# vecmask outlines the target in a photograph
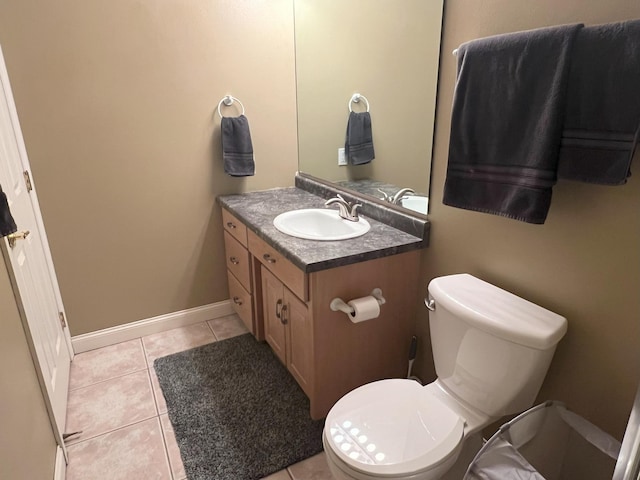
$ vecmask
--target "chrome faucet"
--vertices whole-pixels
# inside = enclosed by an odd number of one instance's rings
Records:
[[[363,205],[359,204],[351,204],[344,199],[339,193],[337,196],[329,199],[325,203],[325,207],[329,207],[333,204],[337,204],[339,211],[339,216],[346,220],[357,222],[359,219],[357,209]]]
[[[415,194],[414,190],[410,188],[402,188],[391,197],[388,198],[388,202],[389,201],[394,204],[399,205],[404,197]]]

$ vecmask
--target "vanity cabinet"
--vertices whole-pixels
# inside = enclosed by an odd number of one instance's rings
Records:
[[[256,335],[258,330],[254,324],[256,317],[254,309],[255,307],[253,295],[253,280],[251,256],[248,250],[247,229],[245,225],[229,212],[223,209],[224,238],[229,294],[233,308],[250,332]]]
[[[324,418],[335,402],[352,389],[369,382],[381,379],[406,376],[410,338],[415,332],[414,318],[418,302],[420,251],[415,250],[309,272],[303,271],[223,208],[223,220],[225,224],[225,243],[230,294],[234,307],[258,340],[266,340],[309,398],[311,418]],[[345,313],[330,310],[330,301],[338,296],[346,301],[369,295],[374,288],[380,288],[386,300],[378,318],[354,324]],[[318,242],[317,248],[324,248],[323,242]]]
[[[294,377],[305,393],[309,396],[311,383],[313,351],[311,318],[306,303],[300,300],[272,273],[266,268],[262,266],[263,317],[265,338],[273,350]]]

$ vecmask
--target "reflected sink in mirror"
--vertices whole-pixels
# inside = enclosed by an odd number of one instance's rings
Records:
[[[370,225],[368,221],[361,217],[357,222],[346,220],[340,217],[337,210],[325,209],[302,209],[286,212],[281,214],[276,217],[273,222],[276,229],[285,234],[299,238],[324,241],[330,241],[350,239],[363,235],[370,230]]]
[[[425,214],[426,215],[428,211],[428,197],[424,196],[416,195],[410,195],[402,198],[400,202],[401,206],[419,213]]]

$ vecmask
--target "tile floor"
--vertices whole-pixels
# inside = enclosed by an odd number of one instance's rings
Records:
[[[181,480],[186,478],[179,451],[167,413],[167,409],[153,367],[153,359],[241,334],[246,333],[245,327],[235,314],[213,320],[148,336],[76,355],[71,368],[71,372],[66,431],[71,432],[82,430],[82,434],[67,441],[69,462],[66,480],[134,480],[138,479]],[[322,453],[269,476],[264,480],[333,480]]]

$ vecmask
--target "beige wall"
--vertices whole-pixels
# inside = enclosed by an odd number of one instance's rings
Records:
[[[0,322],[3,328],[0,337],[0,412],[0,479],[49,479],[53,477],[56,449],[56,444],[21,321],[4,260],[0,254]]]
[[[0,35],[73,334],[84,333],[227,298],[216,194],[291,185],[297,164],[292,1],[137,2],[118,0],[40,2],[0,0]],[[639,323],[640,255],[640,179],[637,172],[624,187],[604,187],[559,181],[546,225],[538,226],[443,206],[441,202],[446,163],[456,60],[449,53],[462,42],[486,35],[577,21],[599,23],[640,16],[640,4],[626,0],[538,0],[450,0],[445,3],[444,42],[441,68],[432,184],[431,245],[423,254],[423,288],[433,276],[468,271],[568,317],[570,330],[560,346],[539,398],[557,398],[616,436],[621,437],[640,375]],[[219,120],[212,115],[217,102],[228,92],[243,100],[252,127],[258,175],[248,180],[226,178],[220,165]],[[425,379],[432,376],[426,311],[419,309],[418,322],[421,339],[417,369]]]
[[[640,17],[640,3],[626,0],[567,0],[560,2],[553,0],[452,0],[445,3],[443,51],[440,75],[431,193],[431,242],[423,257],[424,292],[429,280],[435,276],[460,272],[469,272],[566,316],[570,329],[560,344],[539,398],[564,400],[568,406],[621,439],[640,376],[640,224],[640,168],[637,155],[633,167],[635,174],[624,187],[607,187],[560,181],[555,188],[548,220],[541,227],[499,217],[452,208],[441,204],[446,169],[451,110],[456,68],[452,50],[461,43],[478,37],[557,24],[580,22],[592,24]],[[432,377],[430,350],[423,348],[417,365],[426,377]],[[428,342],[427,314],[422,307],[418,324],[423,345]]]
[[[71,329],[74,335],[228,299],[217,194],[292,185],[297,161],[292,0],[177,1],[143,2],[124,0],[64,0],[56,2],[0,0],[0,36]],[[256,161],[256,177],[236,180],[223,174],[219,128],[220,120],[214,112],[220,99],[230,93],[243,102],[251,129]]]

